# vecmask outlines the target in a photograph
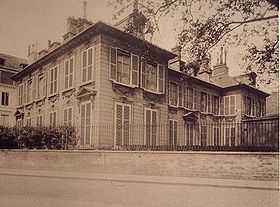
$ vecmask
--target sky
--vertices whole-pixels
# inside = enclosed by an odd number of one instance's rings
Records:
[[[37,43],[39,50],[43,49],[47,47],[48,40],[55,41],[62,41],[62,35],[65,34],[66,28],[66,19],[71,16],[78,17],[83,17],[83,0],[0,0],[0,53],[8,54],[24,58],[27,58],[27,49],[30,44]],[[114,12],[113,8],[108,6],[106,0],[87,0],[87,18],[94,22],[99,21],[103,21],[107,23],[113,24],[112,18]],[[176,24],[176,19],[165,18],[160,25],[160,31],[155,35],[153,43],[170,51],[176,44],[176,34],[172,25]],[[236,48],[232,48],[228,53],[227,61],[230,71],[229,69],[231,75],[237,75],[242,73],[241,52]],[[215,54],[213,58],[215,61]]]

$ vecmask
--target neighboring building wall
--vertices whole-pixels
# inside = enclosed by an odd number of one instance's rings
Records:
[[[266,99],[266,114],[269,115],[275,114],[279,114],[279,91],[274,91],[276,92],[272,92],[270,96]]]

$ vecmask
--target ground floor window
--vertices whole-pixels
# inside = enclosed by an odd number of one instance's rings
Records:
[[[9,126],[9,115],[5,114],[1,114],[0,117],[0,125],[3,126]]]
[[[201,144],[202,146],[206,146],[207,144],[207,126],[206,125],[202,125],[201,128]]]
[[[185,145],[190,146],[191,146],[195,145],[194,138],[194,124],[189,122],[186,122],[185,125],[184,129],[185,129],[184,137],[185,141]]]
[[[92,110],[91,112],[92,105],[91,107],[91,102],[84,102],[86,103],[82,103],[80,107],[81,107],[81,145],[90,145],[91,131],[91,116]]]
[[[130,135],[131,117],[131,105],[123,103],[116,103],[115,108],[115,143],[117,146],[122,145],[129,145]]]
[[[42,114],[39,114],[37,117],[37,126],[40,127],[43,125],[43,118]]]
[[[148,146],[154,146],[156,145],[157,133],[157,110],[153,109],[145,108],[145,112],[144,113],[145,117],[144,117],[145,135],[144,144]]]
[[[69,108],[64,109],[63,118],[64,125],[69,126],[73,125],[72,124],[73,116],[73,111],[72,107],[67,107]]]
[[[177,143],[177,130],[178,132],[177,127],[178,124],[177,120],[169,120],[169,145],[175,145],[176,147]]]
[[[50,111],[50,127],[56,127],[57,125],[57,112],[56,111],[52,111],[51,113]]]

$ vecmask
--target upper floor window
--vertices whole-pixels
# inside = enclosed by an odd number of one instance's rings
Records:
[[[93,68],[94,56],[94,52],[93,47],[90,47],[82,52],[82,82],[87,82],[92,80],[93,78]]]
[[[207,94],[205,92],[201,92],[201,97],[200,102],[201,106],[200,104],[201,108],[200,106],[201,109],[201,112],[207,112],[207,104],[208,106],[207,98]]]
[[[219,106],[220,108],[219,100],[219,96],[212,96],[213,99],[212,104],[212,112],[217,115],[218,113],[219,115]]]
[[[109,59],[110,65],[110,79],[115,81],[119,83],[122,83],[126,85],[131,85],[136,86],[138,85],[139,75],[139,57],[126,51],[119,49],[114,48],[110,48],[110,61]]]
[[[229,96],[225,96],[224,99],[224,115],[233,115],[235,112],[236,104],[236,100],[234,99],[236,99],[235,95],[231,95]]]
[[[7,92],[2,92],[1,99],[1,105],[3,105],[8,106],[9,104],[9,93]]]
[[[40,74],[38,77],[37,92],[37,98],[39,99],[47,95],[47,80],[45,75],[44,74]]]
[[[142,88],[143,88],[149,91],[159,93],[164,93],[165,81],[165,73],[164,69],[165,69],[164,65],[148,62],[146,60],[142,59],[142,68],[141,66],[142,72]]]
[[[184,106],[189,109],[193,109],[194,96],[194,92],[193,88],[187,87],[185,89],[185,96],[184,96],[185,98],[184,102]]]
[[[178,102],[178,95],[177,84],[172,82],[169,82],[169,104],[173,106],[177,106]]]
[[[73,81],[74,65],[74,58],[72,57],[68,59],[64,62],[64,73],[65,77],[64,82],[64,88],[67,89],[73,87]]]
[[[58,66],[56,66],[50,69],[50,95],[52,95],[58,92]]]
[[[31,96],[32,86],[32,81],[30,80],[28,80],[26,84],[26,101],[28,104],[31,100]]]
[[[22,105],[23,103],[23,96],[24,84],[20,84],[18,88],[18,105]]]

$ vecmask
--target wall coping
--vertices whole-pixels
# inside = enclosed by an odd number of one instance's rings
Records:
[[[0,149],[0,153],[3,152],[26,152],[35,153],[39,152],[50,153],[58,153],[56,152],[63,153],[133,153],[138,154],[136,153],[147,154],[203,154],[222,155],[279,155],[279,152],[242,152],[222,151],[122,151],[102,150],[35,150],[15,149]]]

